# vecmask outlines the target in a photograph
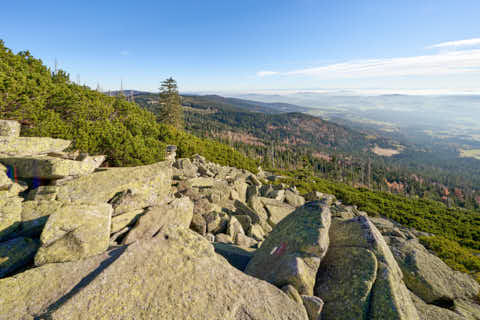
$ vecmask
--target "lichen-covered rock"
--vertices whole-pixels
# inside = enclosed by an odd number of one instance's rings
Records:
[[[227,226],[227,234],[235,240],[238,234],[242,234],[245,235],[245,232],[242,226],[235,216],[231,216]]]
[[[301,297],[303,301],[303,305],[304,305],[310,320],[320,320],[320,315],[321,317],[322,310],[324,303],[321,299],[315,296],[310,296],[302,295]],[[334,318],[337,319],[337,317]]]
[[[0,136],[14,137],[18,137],[20,134],[20,128],[21,130],[20,124],[18,121],[10,120],[0,120]]]
[[[41,200],[54,201],[56,198],[58,187],[56,186],[40,186],[36,188],[29,191],[26,200],[34,201],[34,200],[38,201]]]
[[[93,173],[67,182],[59,186],[57,197],[57,201],[68,202],[98,203],[107,202],[120,192],[130,190],[134,200],[122,210],[115,209],[115,214],[119,214],[137,209],[143,208],[154,205],[163,200],[169,195],[172,182],[172,169],[169,162],[161,162],[150,165],[128,168],[111,168]]]
[[[423,300],[411,293],[411,297],[419,316],[420,320],[465,320],[465,318],[454,312],[448,309],[425,303]]]
[[[370,294],[375,280],[378,267],[375,255],[369,250],[364,248],[350,247],[340,247],[332,245],[329,249],[320,266],[315,290],[315,294],[323,299],[325,304],[322,311],[324,319],[342,319],[346,320],[361,319],[368,319],[368,311]]]
[[[68,293],[83,279],[87,282],[90,280],[117,257],[121,250],[117,249],[106,253],[78,261],[63,263],[54,263],[28,270],[24,272],[8,278],[0,279],[0,319],[16,320],[25,319],[32,319],[43,311],[55,308],[56,304],[68,298]]]
[[[235,244],[241,247],[243,247],[247,248],[255,246],[257,243],[258,242],[254,239],[249,237],[244,234],[238,233],[235,238]]]
[[[220,212],[212,211],[203,215],[204,218],[206,222],[207,232],[214,234],[221,233],[226,231],[229,219],[229,217],[227,214]]]
[[[376,275],[372,291],[370,295],[370,301],[368,305],[364,306],[368,310],[368,319],[407,319],[409,320],[418,319],[418,315],[410,297],[408,290],[402,280],[403,275],[390,250],[384,239],[376,227],[364,216],[359,216],[352,219],[334,219],[330,231],[330,239],[333,246],[329,249],[334,251],[334,247],[364,248],[369,250],[374,254],[377,261],[377,266]],[[354,284],[349,283],[337,288],[340,293],[350,287],[354,286]],[[364,277],[357,276],[352,278],[356,281],[364,281]],[[316,289],[316,295],[323,298],[322,293],[320,289]],[[353,274],[362,273],[365,271],[353,269]],[[329,310],[328,302],[324,299],[325,303],[324,310]],[[347,308],[352,308],[348,304]]]
[[[475,301],[463,299],[456,299],[455,301],[454,310],[457,314],[461,315],[464,319],[469,320],[480,320],[480,305],[477,299],[476,301]]]
[[[227,234],[221,233],[215,235],[215,241],[219,243],[232,244],[233,244],[233,240],[231,236]]]
[[[261,226],[257,224],[252,224],[248,233],[247,232],[248,236],[249,236],[258,241],[263,241],[265,237],[265,232]]]
[[[322,259],[328,249],[329,239],[328,232],[331,220],[329,208],[317,202],[310,202],[289,215],[278,224],[264,241],[247,267],[246,273],[274,284],[279,287],[289,284],[293,285],[300,294],[313,295],[316,273]]]
[[[32,261],[36,251],[38,247],[38,242],[32,239],[28,238],[19,237],[0,243],[0,278],[1,278],[23,267],[28,264]]]
[[[50,215],[40,237],[41,245],[35,257],[35,265],[39,266],[48,263],[74,261],[104,252],[108,248],[109,244],[111,221],[111,217],[113,210],[109,204],[102,203],[97,205],[75,204],[69,204],[60,208]]]
[[[11,234],[19,229],[21,220],[22,204],[22,198],[18,197],[8,197],[8,191],[0,191],[0,240],[5,238]]]
[[[259,186],[263,185],[262,184],[260,181],[255,175],[252,174],[247,177],[246,181],[252,185]]]
[[[23,236],[36,237],[40,236],[49,216],[60,208],[63,204],[57,201],[49,201],[42,200],[38,201],[27,201],[23,202],[22,206],[21,219],[21,229],[18,233]]]
[[[209,187],[213,187],[214,183],[214,179],[209,177],[197,177],[189,180],[189,184],[190,183],[192,187],[205,188]]]
[[[135,225],[123,240],[123,244],[129,244],[141,239],[148,239],[152,237],[167,225],[172,224],[184,227],[189,229],[193,216],[193,204],[189,198],[185,197],[175,199],[168,204],[152,207],[146,210],[145,214],[139,217]]]
[[[195,177],[197,173],[198,168],[192,164],[192,163],[189,158],[178,158],[180,159],[176,159],[175,163],[173,165],[174,168],[176,168],[180,170],[182,175],[186,177]]]
[[[282,287],[281,290],[289,297],[294,301],[300,304],[301,305],[303,305],[303,300],[301,296],[298,292],[295,287],[289,284]]]
[[[27,157],[12,157],[0,158],[0,162],[9,167],[15,168],[16,175],[20,178],[35,178],[52,180],[55,179],[60,179],[69,176],[80,176],[92,173],[101,163],[101,161],[99,164],[94,161],[78,161],[58,158],[47,156],[31,156]]]
[[[60,152],[68,148],[71,142],[67,140],[42,137],[6,137],[0,136],[0,144],[2,147],[0,150],[0,157],[15,157],[32,156],[46,154],[53,152]]]
[[[213,177],[215,174],[211,172],[207,166],[202,164],[199,164],[198,167],[198,173],[203,177]]]
[[[285,193],[285,202],[295,207],[299,207],[305,204],[305,199],[301,196],[297,194],[290,190],[286,190]]]
[[[126,189],[126,190],[119,192],[112,198],[107,203],[111,204],[114,210],[112,216],[122,215],[122,214],[142,209],[144,205],[150,205],[152,202],[155,205],[159,205],[167,202],[170,198],[162,198],[161,194],[158,197],[154,195],[150,200],[146,200],[147,195],[143,192],[138,193],[137,191],[130,189]]]
[[[255,196],[251,196],[248,202],[248,207],[246,208],[241,208],[240,204],[235,204],[240,208],[241,212],[243,212],[248,215],[252,218],[252,222],[255,223],[260,224],[263,228],[264,226],[265,229],[268,224],[268,214],[264,207],[264,205],[260,199],[262,198]],[[252,210],[249,210],[254,212],[249,212],[248,208]]]
[[[194,212],[190,226],[190,230],[191,229],[201,235],[206,235],[207,231],[207,223],[205,219],[202,214],[197,214]]]
[[[248,276],[229,265],[227,261],[215,253],[212,245],[200,236],[189,230],[168,226],[151,240],[137,242],[127,247],[121,256],[98,276],[88,283],[69,299],[52,311],[49,315],[53,319],[103,319],[107,318],[124,319],[209,319],[236,320],[249,319],[254,320],[283,319],[287,320],[308,319],[304,308],[290,299],[278,289],[265,282]]]
[[[305,200],[308,201],[320,201],[324,202],[329,205],[331,205],[335,199],[335,196],[319,192],[320,191],[312,191],[304,196]]]
[[[238,221],[239,221],[242,226],[242,227],[245,232],[245,234],[249,234],[252,226],[252,219],[247,215],[237,215],[235,216]]]
[[[111,228],[110,233],[112,234],[118,232],[126,227],[131,225],[133,224],[143,215],[144,211],[143,209],[139,209],[132,211],[128,212],[112,217]]]
[[[261,201],[266,209],[268,216],[268,222],[273,228],[277,224],[283,219],[295,210],[296,208],[286,203],[282,202],[278,200],[266,198],[260,198]]]
[[[1,164],[0,165],[0,190],[8,190],[13,183],[13,182],[8,176],[6,172],[7,172],[7,168]]]
[[[245,179],[237,176],[237,177],[234,178],[232,185],[233,191],[234,189],[237,193],[239,197],[240,201],[245,202],[247,197],[247,193],[248,185],[245,181]]]
[[[275,190],[275,189],[271,191],[265,196],[268,198],[269,198],[283,202],[285,199],[285,190],[281,189]]]
[[[408,288],[427,303],[432,303],[441,302],[447,300],[454,300],[458,298],[475,299],[480,291],[480,285],[472,278],[467,274],[453,270],[445,264],[442,260],[428,252],[415,238],[401,243],[397,242],[393,245],[392,250],[397,261],[403,272],[403,279]]]

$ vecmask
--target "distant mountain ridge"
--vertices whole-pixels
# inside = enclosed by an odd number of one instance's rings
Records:
[[[216,95],[197,96],[193,95],[182,95],[182,102],[185,109],[187,130],[201,136],[212,136],[216,138],[223,138],[244,143],[263,146],[272,144],[285,147],[302,147],[307,148],[314,152],[365,152],[377,144],[388,147],[392,145],[385,139],[369,137],[364,133],[324,120],[317,116],[313,116],[302,112],[310,109],[286,103],[266,103],[236,98],[223,97]],[[150,94],[135,96],[137,103],[154,113],[158,112],[159,105],[155,101],[155,96]]]

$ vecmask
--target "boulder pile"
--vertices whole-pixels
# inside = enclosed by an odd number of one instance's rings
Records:
[[[370,218],[354,207],[344,206],[332,196],[317,192],[301,195],[296,188],[281,184],[278,177],[260,170],[258,174],[209,162],[199,155],[188,158],[175,159],[175,146],[169,146],[166,161],[145,166],[126,168],[101,168],[105,156],[91,156],[67,150],[71,142],[59,139],[20,137],[20,126],[17,122],[0,120],[0,319],[304,319],[480,319],[480,307],[477,300],[480,287],[470,276],[452,270],[420,244],[417,237],[425,235],[382,218]]]

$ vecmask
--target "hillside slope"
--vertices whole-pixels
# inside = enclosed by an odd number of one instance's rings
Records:
[[[177,144],[179,155],[188,156],[200,152],[213,161],[249,169],[256,170],[256,163],[237,152],[230,147],[211,140],[202,139],[157,123],[153,114],[127,101],[122,96],[112,97],[83,86],[77,85],[70,81],[68,74],[61,70],[54,72],[43,65],[42,61],[33,57],[28,51],[15,54],[0,41],[0,118],[18,120],[23,123],[22,134],[28,136],[44,136],[72,140],[72,148],[92,154],[107,154],[107,164],[117,166],[149,164],[163,159],[166,144]]]
[[[288,104],[266,103],[240,99],[215,96],[198,96],[184,95],[181,100],[184,107],[187,129],[197,135],[217,138],[254,145],[264,146],[273,144],[285,147],[300,147],[307,148],[313,152],[325,152],[332,153],[332,150],[351,153],[364,153],[374,146],[379,145],[389,147],[393,143],[383,138],[369,136],[365,134],[311,115],[300,113],[304,108]],[[154,113],[158,112],[160,107],[154,94],[135,96],[135,101],[141,106]]]

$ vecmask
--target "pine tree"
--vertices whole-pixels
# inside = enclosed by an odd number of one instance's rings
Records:
[[[179,129],[184,130],[184,118],[183,109],[181,103],[181,99],[178,90],[177,84],[175,80],[171,77],[162,82],[160,89],[160,104],[162,108],[158,116],[159,122],[165,123],[173,126]]]

